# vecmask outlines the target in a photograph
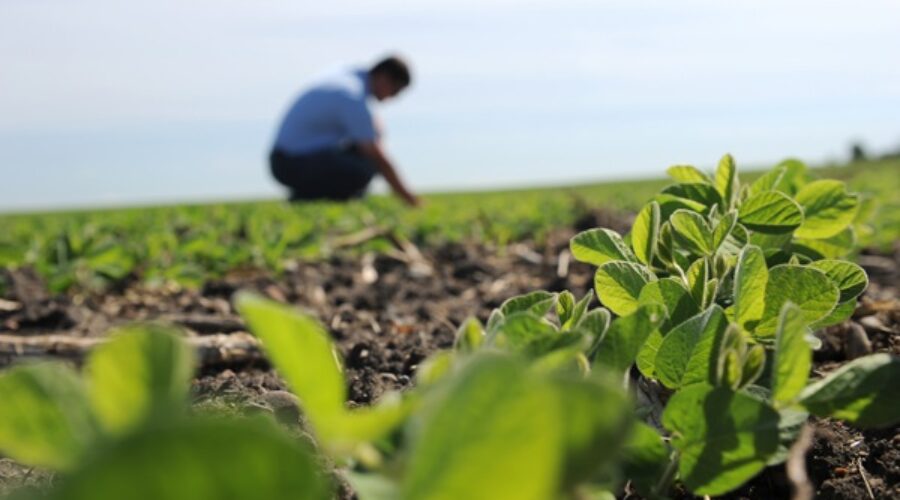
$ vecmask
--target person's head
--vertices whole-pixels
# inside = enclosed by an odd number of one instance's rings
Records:
[[[382,60],[373,66],[369,71],[369,80],[372,95],[379,101],[385,100],[398,94],[411,83],[411,76],[408,65],[401,59],[395,56],[391,56]]]

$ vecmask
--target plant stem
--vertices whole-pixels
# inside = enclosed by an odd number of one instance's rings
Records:
[[[653,490],[654,496],[666,497],[665,493],[669,490],[677,472],[680,454],[677,450],[672,453],[666,469]]]

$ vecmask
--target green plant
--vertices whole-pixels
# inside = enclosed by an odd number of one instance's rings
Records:
[[[852,228],[859,200],[838,181],[809,180],[805,167],[797,161],[784,162],[749,185],[740,184],[732,157],[724,156],[713,178],[688,165],[668,169],[677,183],[666,188],[639,212],[630,234],[624,237],[608,229],[593,229],[574,236],[570,245],[575,258],[598,266],[594,284],[600,302],[618,316],[594,353],[593,362],[621,369],[635,363],[641,374],[674,392],[663,413],[661,422],[672,435],[673,463],[677,462],[680,479],[696,494],[722,494],[743,484],[767,465],[784,459],[784,450],[808,412],[825,417],[841,418],[861,427],[888,425],[900,420],[900,410],[893,404],[898,390],[879,384],[900,372],[900,361],[884,354],[860,358],[822,380],[807,386],[816,339],[811,331],[842,322],[852,315],[858,295],[868,286],[865,272],[853,263],[836,259],[852,250]]]
[[[469,324],[471,346],[434,355],[419,369],[417,386],[401,395],[389,395],[371,409],[349,410],[344,407],[346,391],[339,361],[326,331],[313,319],[283,306],[247,294],[239,296],[236,304],[253,332],[260,337],[270,358],[300,399],[311,428],[322,448],[336,461],[361,498],[490,498],[507,497],[539,499],[582,495],[585,491],[610,490],[617,484],[619,465],[616,450],[624,449],[626,436],[633,423],[629,404],[623,391],[603,373],[584,374],[573,361],[578,357],[578,351],[568,351],[561,364],[544,356],[561,349],[528,343],[514,334],[541,327],[530,321],[556,301],[556,295],[538,293],[506,304],[505,325],[494,338],[486,339],[475,323]],[[587,306],[585,300],[564,315],[569,319]],[[498,345],[518,345],[512,353]],[[587,334],[574,342],[581,348]]]
[[[767,465],[781,462],[808,414],[843,419],[861,427],[885,426],[900,421],[900,410],[893,404],[899,392],[884,382],[900,373],[900,361],[883,354],[858,359],[821,380],[808,384],[813,350],[819,343],[812,331],[847,320],[854,311],[857,297],[867,287],[867,278],[860,266],[836,258],[850,252],[858,198],[836,181],[811,181],[801,163],[787,160],[746,187],[739,182],[732,158],[725,156],[713,178],[689,166],[674,166],[668,171],[679,182],[666,188],[640,211],[629,234],[624,237],[609,229],[594,229],[577,234],[570,243],[574,258],[596,265],[595,290],[605,308],[588,309],[591,294],[576,302],[570,292],[556,294],[540,291],[507,300],[483,326],[472,318],[459,329],[455,350],[467,352],[487,347],[520,353],[537,360],[537,365],[576,366],[583,374],[597,369],[624,374],[635,364],[640,374],[671,394],[664,408],[638,407],[638,414],[661,414],[661,424],[671,438],[667,447],[651,429],[639,427],[621,459],[637,490],[649,496],[664,496],[675,473],[692,492],[706,495],[721,494],[739,487]]]
[[[90,353],[81,375],[63,363],[50,362],[17,366],[0,374],[0,394],[4,395],[0,411],[0,452],[23,463],[58,471],[55,487],[44,495],[34,491],[19,492],[21,498],[47,497],[53,499],[168,498],[172,499],[269,498],[295,498],[298,490],[304,498],[325,499],[332,497],[331,481],[321,471],[312,451],[267,421],[259,419],[239,421],[208,416],[189,416],[187,397],[194,369],[193,352],[175,333],[157,326],[135,326],[113,332],[113,338]]]

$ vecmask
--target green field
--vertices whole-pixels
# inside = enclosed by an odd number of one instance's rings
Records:
[[[568,225],[587,210],[597,208],[634,212],[669,180],[661,179],[518,190],[427,194],[425,208],[409,211],[392,197],[378,196],[347,204],[319,203],[291,205],[278,201],[151,207],[4,215],[0,216],[0,267],[32,265],[47,279],[52,290],[61,291],[74,287],[96,289],[133,275],[151,284],[172,281],[191,286],[235,268],[254,267],[278,271],[291,259],[317,259],[332,254],[342,238],[369,228],[382,228],[423,246],[449,241],[471,240],[496,245],[524,238],[541,239],[550,229]],[[816,171],[816,175],[842,179],[866,198],[858,239],[864,245],[889,246],[900,234],[900,159],[832,167]],[[354,251],[376,251],[390,247],[391,243],[385,238],[373,238],[353,247]]]
[[[6,266],[33,265],[57,293],[51,298],[29,272],[0,270],[13,286],[0,291],[0,497],[60,499],[324,499],[354,497],[366,500],[483,498],[560,499],[667,498],[676,495],[789,498],[793,493],[777,468],[786,462],[842,464],[848,429],[877,463],[893,463],[891,440],[900,425],[898,353],[896,268],[867,274],[867,264],[850,262],[862,245],[895,247],[898,240],[897,162],[867,163],[811,171],[794,159],[741,179],[731,155],[723,156],[713,176],[684,164],[667,170],[672,179],[497,192],[430,195],[422,210],[407,210],[387,196],[344,205],[268,202],[18,215],[2,218]],[[555,250],[567,246],[580,266],[561,272],[546,255],[527,260],[519,249],[543,253],[542,238]],[[868,497],[894,497],[896,483],[887,471],[871,465]],[[831,467],[809,467],[808,489],[820,491],[847,475]],[[233,269],[226,282],[198,289],[141,287],[140,283],[199,285]],[[407,265],[382,265],[358,252],[386,251]],[[572,224],[588,211],[598,226],[572,235]],[[462,240],[472,245],[463,252],[444,252],[433,245]],[[863,487],[845,486],[834,498],[866,498]],[[321,259],[341,253],[338,258],[290,268],[295,259]],[[429,258],[422,259],[410,242],[420,245]],[[505,242],[530,239],[506,251]]]

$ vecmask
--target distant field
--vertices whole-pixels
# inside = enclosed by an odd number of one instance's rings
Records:
[[[263,267],[278,271],[288,260],[322,258],[353,241],[346,236],[363,236],[359,232],[372,228],[385,228],[395,237],[426,245],[448,241],[475,240],[497,245],[527,237],[539,239],[551,228],[569,225],[588,209],[601,208],[634,212],[669,181],[660,179],[507,191],[434,194],[427,196],[424,209],[407,210],[391,197],[379,196],[348,204],[316,203],[293,206],[279,201],[98,210],[0,216],[0,268],[30,263],[47,279],[53,290],[64,290],[74,285],[94,289],[134,274],[149,282],[176,281],[188,285],[202,283],[205,279],[239,267]],[[859,236],[863,244],[885,246],[900,238],[900,160],[856,164],[816,170],[814,174],[846,180],[853,189],[874,201],[875,208],[868,221],[872,230]],[[386,237],[375,237],[353,245],[354,249],[380,251],[393,246]]]

